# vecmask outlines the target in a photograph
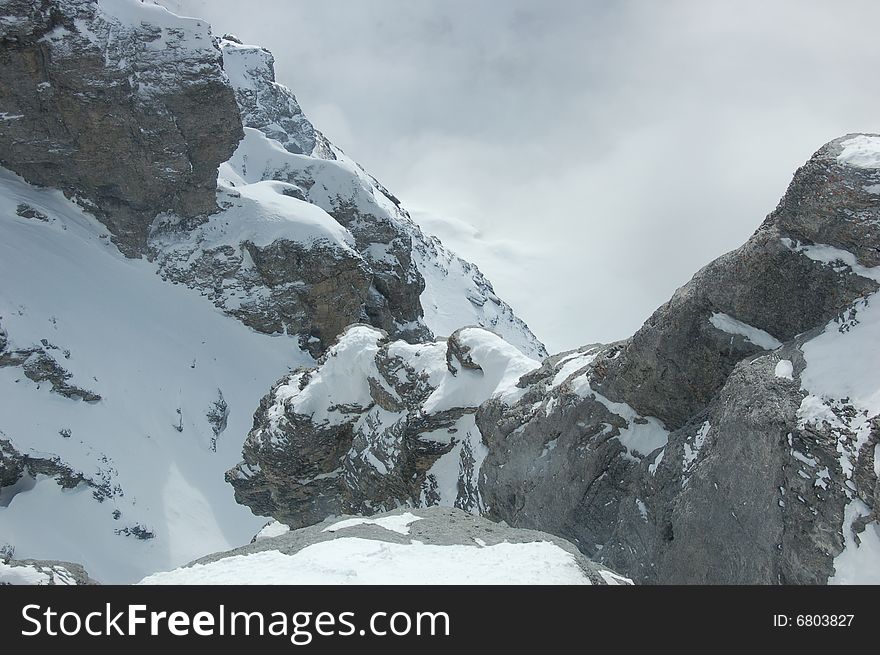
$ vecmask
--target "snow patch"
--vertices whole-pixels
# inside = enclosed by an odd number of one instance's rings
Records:
[[[688,470],[697,458],[702,448],[711,428],[711,424],[707,421],[702,424],[700,428],[694,436],[691,443],[685,442],[684,446],[683,465],[682,463],[683,470]]]
[[[40,565],[19,563],[14,566],[0,561],[0,585],[48,585],[52,584],[69,586],[77,584],[75,576],[61,565]]]
[[[780,239],[786,247],[815,261],[834,266],[844,266],[849,268],[854,274],[880,282],[880,267],[866,267],[860,264],[853,253],[825,244],[802,245],[797,242],[787,238]]]
[[[861,500],[855,499],[846,506],[843,527],[845,542],[844,549],[834,560],[835,574],[829,578],[829,584],[880,584],[880,526],[877,521],[869,522],[858,536],[858,544],[852,528],[854,521],[859,518],[870,514],[870,510]]]
[[[625,403],[614,402],[594,390],[591,385],[589,375],[573,378],[569,383],[573,392],[583,397],[591,397],[604,405],[612,412],[625,420],[627,425],[616,438],[626,449],[626,455],[634,459],[639,459],[648,455],[661,447],[665,447],[668,442],[669,432],[661,421],[653,417],[643,417],[629,405]]]
[[[284,535],[290,531],[290,527],[275,520],[273,520],[261,529],[254,537],[254,541],[259,541]]]
[[[564,359],[560,362],[561,366],[555,375],[551,383],[551,388],[555,388],[561,384],[577,371],[587,366],[595,360],[599,353],[599,348],[583,353],[577,353]]]
[[[709,319],[712,325],[723,332],[733,335],[743,336],[749,342],[765,350],[774,350],[782,345],[780,341],[765,331],[733,318],[725,313],[716,312]]]
[[[793,363],[789,360],[784,359],[777,362],[774,371],[775,377],[784,379],[793,380]]]
[[[600,575],[608,585],[620,586],[622,585],[626,586],[634,584],[632,580],[618,574],[605,570],[599,570]]]
[[[410,530],[410,525],[422,518],[408,512],[402,514],[383,517],[376,519],[372,519],[359,517],[343,520],[333,524],[323,529],[322,532],[336,532],[340,530],[360,525],[375,525],[390,531],[405,535],[409,534]]]
[[[473,407],[496,395],[508,403],[514,403],[526,391],[515,386],[522,376],[540,367],[540,362],[530,358],[497,335],[480,328],[465,328],[458,333],[460,343],[468,349],[470,357],[482,370],[473,370],[462,367],[456,375],[446,374],[437,388],[425,402],[422,409],[427,413],[436,413],[459,407]]]
[[[859,135],[840,143],[843,148],[841,152],[837,157],[838,163],[856,168],[865,169],[876,169],[880,168],[880,136],[863,135]]]
[[[375,363],[375,356],[378,352],[383,335],[378,329],[364,325],[357,325],[348,329],[328,351],[322,364],[312,375],[307,385],[300,390],[300,376],[295,376],[286,384],[279,387],[276,392],[276,403],[270,410],[270,420],[276,422],[284,417],[284,402],[291,402],[295,412],[311,416],[315,423],[341,424],[347,417],[335,407],[353,405],[365,408],[372,403],[368,378],[377,379],[381,377]]]
[[[658,453],[654,460],[649,466],[648,470],[650,475],[655,475],[656,471],[663,459],[665,452],[665,448]]]

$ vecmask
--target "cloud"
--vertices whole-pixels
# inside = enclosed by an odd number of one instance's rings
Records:
[[[702,265],[745,240],[775,205],[795,169],[826,141],[850,131],[880,131],[880,85],[876,84],[878,2],[850,0],[832,3],[807,0],[595,1],[415,2],[408,0],[251,0],[164,0],[172,8],[211,19],[217,32],[229,31],[274,50],[278,79],[292,88],[315,124],[411,207],[428,208],[434,230],[441,231],[437,216],[471,223],[480,237],[464,238],[460,229],[447,233],[484,272],[552,350],[627,336]],[[501,242],[510,247],[503,257],[491,248]]]

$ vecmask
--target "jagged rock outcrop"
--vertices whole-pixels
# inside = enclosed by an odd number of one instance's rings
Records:
[[[479,433],[471,448],[481,453],[468,475],[480,484],[467,490],[474,507],[490,518],[563,536],[587,555],[643,582],[690,583],[808,583],[874,581],[880,571],[869,559],[880,546],[876,508],[880,379],[876,369],[880,336],[880,308],[875,301],[880,284],[880,135],[847,135],[826,145],[798,172],[781,203],[745,245],[707,265],[630,339],[609,345],[596,344],[550,357],[467,412]],[[324,454],[339,446],[348,453],[353,432],[334,428],[317,440],[314,429],[327,424],[323,416],[301,410],[282,433],[285,447],[247,450],[272,441],[258,426],[246,446],[246,464],[262,467],[269,453],[285,452],[268,475],[255,468],[250,498],[238,485],[240,501],[288,520],[296,509],[321,499],[295,520],[316,520],[350,499],[352,486],[302,487],[302,471],[318,472],[313,448],[320,441]],[[359,513],[369,510],[370,500],[430,504],[428,492],[383,496],[379,482],[358,489]],[[445,350],[462,372],[481,373],[480,362],[462,354],[453,338]],[[275,388],[257,416],[281,416],[286,409]],[[365,404],[347,408],[346,425],[361,425],[370,416]],[[462,378],[450,377],[443,392],[454,396]],[[431,415],[430,403],[424,400],[409,415]],[[389,404],[372,384],[372,404]],[[307,372],[299,379],[302,390],[315,389]],[[297,457],[296,476],[282,469]],[[407,441],[392,435],[394,447]]]
[[[97,471],[95,476],[87,475],[66,463],[57,456],[20,452],[9,439],[0,438],[0,507],[7,507],[17,494],[32,489],[38,476],[50,477],[61,489],[68,490],[75,489],[81,486],[90,488],[93,498],[100,503],[123,494],[121,490],[104,471]],[[60,434],[61,438],[70,438],[70,435]]]
[[[268,49],[243,44],[237,37],[226,34],[220,41],[224,67],[231,81],[244,125],[261,131],[269,138],[277,142],[289,152],[329,160],[336,159],[333,146],[320,131],[315,128],[305,115],[291,90],[276,82],[274,57]]]
[[[70,383],[73,375],[64,368],[51,353],[60,349],[46,339],[42,339],[40,345],[21,349],[6,349],[6,335],[0,327],[0,367],[19,367],[27,378],[39,384],[45,382],[49,384],[52,391],[68,398],[77,399],[87,402],[98,402],[102,397],[98,394]],[[58,352],[63,357],[70,357],[70,352]]]
[[[221,54],[214,44],[207,22],[178,17],[155,5],[114,0],[5,0],[0,5],[4,19],[0,25],[0,164],[35,184],[60,188],[106,223],[120,249],[131,257],[143,253],[153,218],[164,211],[195,218],[217,210],[215,198],[217,167],[231,155],[243,133],[234,98],[221,67]]]
[[[392,340],[368,325],[350,327],[312,370],[300,370],[281,380],[262,401],[243,451],[244,461],[226,475],[240,501],[258,514],[270,515],[295,528],[313,524],[332,514],[367,514],[406,505],[433,505],[441,503],[478,513],[477,476],[485,451],[473,419],[478,404],[495,393],[516,394],[513,386],[522,374],[538,365],[494,334],[480,328],[462,328],[445,340],[414,345]]]
[[[398,510],[370,517],[340,516],[310,527],[292,530],[277,523],[267,526],[251,544],[223,553],[216,553],[176,570],[147,577],[141,584],[451,584],[573,584],[628,585],[632,581],[588,560],[569,542],[545,533],[513,528],[481,518],[457,509],[435,507],[426,509]]]
[[[276,180],[290,184],[285,192],[324,210],[349,232],[370,276],[367,292],[361,297],[362,319],[397,336],[413,341],[431,336],[422,320],[423,314],[419,299],[425,284],[411,257],[412,241],[395,214],[399,203],[357,165],[331,144],[307,119],[291,91],[275,81],[274,58],[266,49],[241,44],[237,39],[226,37],[220,43],[225,67],[236,95],[244,125],[260,132],[273,145],[280,145],[286,152],[300,157],[284,157],[265,152],[265,144],[258,139],[248,139],[230,164],[242,178],[248,181]],[[323,335],[331,342],[339,332]],[[262,146],[263,152],[253,152]]]

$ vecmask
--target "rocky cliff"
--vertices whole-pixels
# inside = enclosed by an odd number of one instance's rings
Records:
[[[446,250],[438,240],[424,234],[401,206],[399,200],[322,135],[305,116],[292,92],[275,81],[274,58],[266,49],[242,44],[236,37],[227,36],[217,42],[245,127],[245,136],[231,158],[220,167],[218,200],[223,211],[197,226],[174,215],[160,217],[154,225],[149,250],[166,279],[198,289],[222,309],[261,332],[300,334],[302,346],[318,356],[350,324],[362,321],[412,343],[449,333],[463,324],[474,323],[495,329],[528,354],[545,355],[543,346],[498,296],[477,268]]]
[[[307,350],[319,355],[349,323],[364,321],[411,342],[429,338],[432,330],[447,334],[464,323],[484,324],[502,333],[527,352],[545,355],[542,344],[499,298],[479,271],[421,232],[390,193],[314,128],[289,90],[275,81],[274,60],[265,49],[241,44],[233,37],[215,39],[205,21],[175,16],[159,6],[128,0],[3,0],[4,21],[0,25],[0,164],[33,184],[58,188],[105,224],[114,243],[128,256],[155,259],[165,279],[197,289],[233,316],[260,332],[297,334]],[[457,308],[439,307],[436,296],[456,298]]]
[[[218,210],[215,198],[217,167],[231,155],[242,135],[234,94],[226,81],[219,51],[215,48],[207,22],[178,17],[157,6],[121,0],[3,0],[0,4],[0,44],[0,164],[34,184],[58,188],[79,201],[106,225],[121,250],[132,257],[144,252],[151,223],[158,214],[168,211],[190,219]]]
[[[845,545],[867,539],[869,553],[877,537],[874,506],[878,376],[852,360],[861,356],[877,362],[876,347],[864,347],[877,337],[873,303],[880,279],[878,264],[880,197],[876,193],[880,161],[880,137],[850,134],[824,146],[797,172],[781,203],[743,247],[709,264],[662,306],[630,340],[551,363],[529,380],[530,392],[514,407],[490,400],[477,419],[489,447],[481,488],[490,515],[573,538],[585,553],[612,564],[641,581],[723,583],[817,583],[847,572]],[[529,456],[555,437],[558,446],[537,466]],[[564,501],[549,489],[564,489]],[[861,576],[877,576],[866,567]]]
[[[259,511],[302,522],[304,507],[316,518],[335,502],[353,502],[364,512],[372,501],[453,504],[517,526],[542,530],[571,539],[585,554],[643,582],[690,583],[807,583],[876,581],[878,575],[877,466],[880,323],[875,300],[880,281],[880,136],[848,135],[823,146],[796,174],[784,198],[745,245],[704,267],[630,339],[609,345],[596,344],[548,358],[518,379],[493,387],[498,361],[488,369],[453,337],[445,343],[450,376],[421,399],[409,395],[404,430],[383,419],[389,400],[401,397],[392,377],[364,371],[362,383],[373,391],[358,404],[338,408],[347,418],[340,423],[327,413],[292,409],[279,390],[293,386],[302,394],[317,393],[322,368],[287,380],[264,400],[245,450],[245,463],[230,474],[241,500]],[[409,426],[434,419],[433,399],[441,389],[452,418],[466,415],[471,422],[466,438],[451,437],[479,456],[446,470],[457,493],[432,497],[430,469],[386,470],[383,481],[405,491],[389,498],[377,483],[358,486],[314,483],[315,474],[343,475],[337,463],[357,458],[352,435],[362,432],[396,453],[436,437]],[[467,391],[475,377],[490,390],[488,399]],[[314,456],[319,443],[324,454],[341,445],[341,454]],[[294,465],[295,476],[279,472]],[[387,354],[376,359],[387,366]]]

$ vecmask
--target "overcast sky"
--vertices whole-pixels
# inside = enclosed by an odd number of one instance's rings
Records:
[[[795,169],[827,140],[850,131],[880,131],[880,3],[875,0],[694,0],[688,1],[534,0],[165,0],[166,5],[211,20],[215,33],[230,32],[274,51],[278,80],[292,88],[314,124],[398,196],[418,221],[480,267],[551,351],[628,336],[704,263],[742,243],[777,203]]]

